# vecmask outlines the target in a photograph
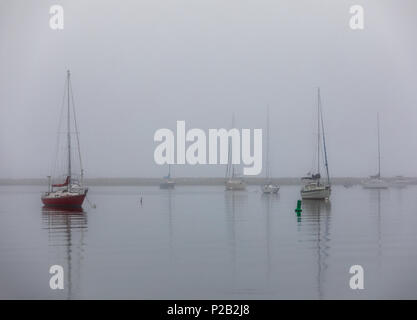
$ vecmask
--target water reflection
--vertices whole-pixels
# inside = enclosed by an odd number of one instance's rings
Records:
[[[369,190],[370,194],[370,203],[372,207],[371,211],[376,220],[376,223],[375,223],[377,231],[377,249],[378,265],[381,266],[382,246],[382,231],[381,233],[382,227],[381,205],[381,192],[383,192],[383,190],[377,189],[371,189]]]
[[[168,223],[169,247],[170,256],[171,262],[174,261],[175,256],[174,249],[174,244],[173,217],[173,194],[171,193],[176,192],[172,189],[169,189],[165,190],[167,197],[166,201],[168,216]]]
[[[236,191],[225,191],[225,203],[226,223],[228,238],[228,246],[230,251],[231,263],[232,266],[231,271],[232,287],[234,291],[236,289],[237,261],[237,226],[238,222],[243,219],[242,214],[242,210],[246,205],[248,196],[246,192]]]
[[[319,300],[324,298],[324,291],[325,273],[328,267],[327,260],[329,256],[330,244],[331,201],[315,200],[304,200],[303,205],[302,220],[300,216],[299,224],[302,226],[309,227],[308,234],[313,236],[313,242],[315,242],[317,262],[317,291]]]
[[[348,266],[358,263],[371,270],[367,289],[360,293],[360,298],[415,298],[417,290],[413,284],[417,262],[416,243],[417,218],[414,207],[417,186],[406,189],[364,190],[359,187],[348,188],[335,187],[331,202],[304,200],[299,220],[294,210],[299,196],[298,186],[283,187],[279,197],[264,196],[259,192],[224,192],[223,188],[211,187],[188,187],[154,192],[150,187],[139,191],[148,196],[139,211],[137,187],[104,187],[95,194],[100,204],[100,211],[77,212],[32,208],[33,203],[39,202],[37,189],[21,188],[15,195],[10,191],[1,199],[0,232],[6,241],[0,249],[0,279],[10,283],[13,291],[0,290],[1,295],[8,298],[18,295],[24,298],[145,298],[176,298],[267,299],[358,298],[358,292],[352,292],[347,285],[349,277]],[[47,284],[49,279],[48,268],[54,264],[63,265],[65,272],[65,290],[50,290]],[[16,272],[24,271],[24,263],[33,263],[35,272],[42,277],[31,282],[11,280]],[[22,227],[21,222],[25,221],[25,230],[32,231],[24,237],[14,230]],[[170,261],[170,249],[176,257]],[[20,201],[23,207],[18,209],[15,204]]]
[[[61,264],[64,268],[65,283],[64,288],[66,291],[68,300],[73,298],[74,290],[74,285],[81,284],[81,265],[85,252],[85,235],[87,231],[87,214],[81,209],[57,209],[44,207],[42,210],[42,215],[43,229],[48,230],[48,240],[50,249],[54,254],[56,261],[54,264]]]
[[[265,215],[264,220],[265,232],[266,254],[266,281],[269,286],[270,281],[271,271],[271,215],[273,204],[273,202],[279,200],[279,194],[262,194],[261,198],[263,205],[263,211]]]

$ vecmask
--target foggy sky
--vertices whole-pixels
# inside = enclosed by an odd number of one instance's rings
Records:
[[[0,178],[44,177],[50,173],[53,158],[66,70],[71,69],[84,166],[86,177],[160,177],[166,174],[168,168],[154,164],[153,153],[157,144],[153,140],[154,132],[162,127],[175,130],[176,120],[185,120],[187,128],[229,128],[234,111],[237,128],[265,128],[266,107],[270,107],[272,175],[300,177],[311,169],[316,128],[316,87],[321,87],[330,171],[332,176],[366,176],[377,173],[376,113],[380,112],[381,128],[382,176],[404,175],[417,176],[417,3],[413,0],[358,0],[352,1],[312,0],[186,0],[110,1],[96,0],[46,1],[0,0]],[[225,166],[187,165],[174,167],[174,176],[224,176]],[[349,28],[349,7],[354,4],[364,5],[365,13],[365,30],[355,32]],[[65,30],[55,32],[49,28],[49,7],[54,4],[63,5],[65,12]]]

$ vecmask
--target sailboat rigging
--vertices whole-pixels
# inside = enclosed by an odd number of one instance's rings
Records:
[[[163,178],[163,181],[160,185],[160,189],[174,189],[175,187],[175,182],[171,177],[171,166],[169,163],[168,170],[168,175]]]
[[[377,136],[378,152],[377,150],[378,158],[378,171],[376,175],[371,176],[366,180],[362,182],[362,186],[365,188],[370,189],[384,189],[388,188],[388,183],[381,179],[381,164],[380,157],[381,159],[380,142],[380,128],[379,113],[377,113]]]
[[[42,195],[41,200],[46,207],[77,208],[81,207],[88,191],[88,188],[84,187],[83,176],[84,172],[83,171],[80,150],[80,146],[78,132],[78,128],[75,116],[75,110],[74,101],[72,93],[71,80],[71,74],[69,70],[67,72],[66,87],[66,91],[63,95],[67,97],[67,124],[66,137],[67,165],[65,179],[63,183],[52,184],[52,177],[49,176],[48,183],[49,187],[47,192]],[[72,165],[71,122],[71,98],[72,100],[72,109],[74,117],[74,122],[80,167],[80,179],[78,179],[74,172]]]
[[[246,184],[244,180],[236,175],[235,165],[232,162],[232,145],[230,139],[228,142],[228,161],[226,169],[225,180],[225,189],[228,190],[245,190],[246,188]],[[232,128],[234,128],[235,124],[234,115],[233,113],[232,120]]]
[[[278,193],[279,189],[278,185],[272,183],[270,173],[270,135],[269,106],[267,109],[267,120],[266,141],[267,139],[266,148],[266,163],[265,167],[266,171],[266,179],[265,183],[262,187],[262,189],[263,193],[268,194],[274,194]]]
[[[326,143],[324,129],[324,124],[322,112],[322,108],[320,88],[318,88],[317,99],[317,162],[317,166],[316,173],[312,173],[311,176],[303,177],[303,180],[307,181],[305,185],[301,188],[301,197],[304,199],[329,199],[331,192],[331,187],[329,173],[327,154]],[[321,178],[320,167],[321,163],[320,161],[321,143],[323,143],[324,163],[326,170],[326,174],[327,178],[325,183],[321,183]]]

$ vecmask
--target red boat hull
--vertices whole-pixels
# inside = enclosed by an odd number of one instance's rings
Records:
[[[83,194],[79,195],[71,196],[67,196],[56,198],[52,198],[42,197],[42,201],[45,206],[47,207],[68,208],[81,208],[84,200],[86,196],[86,194]]]

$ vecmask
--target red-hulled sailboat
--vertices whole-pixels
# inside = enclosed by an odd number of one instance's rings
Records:
[[[81,159],[80,148],[77,124],[75,117],[75,110],[71,87],[70,75],[70,71],[67,71],[66,90],[67,106],[67,133],[66,131],[67,142],[66,149],[67,153],[66,157],[67,165],[66,172],[64,176],[65,180],[63,183],[53,184],[52,183],[51,175],[49,178],[49,190],[41,196],[41,200],[46,207],[71,208],[80,208],[82,205],[88,191],[88,188],[84,187],[83,182],[83,172]],[[72,108],[74,119],[74,125],[78,150],[80,169],[80,175],[78,176],[73,173],[71,158],[72,153],[71,150],[71,109],[70,96],[72,99]]]

